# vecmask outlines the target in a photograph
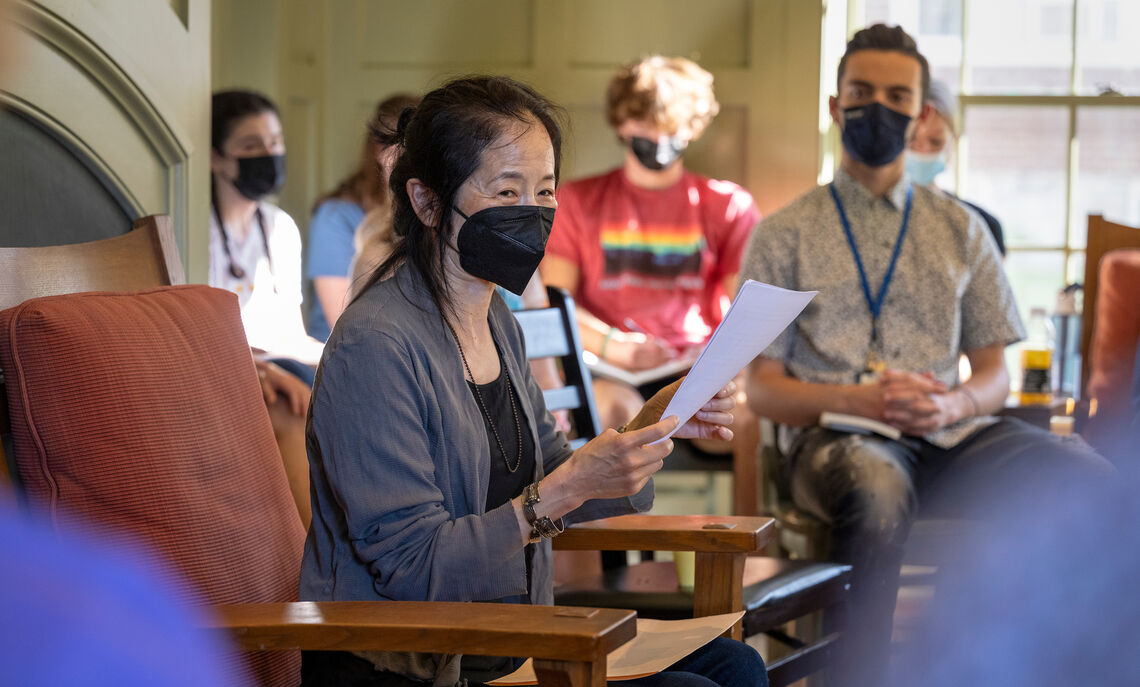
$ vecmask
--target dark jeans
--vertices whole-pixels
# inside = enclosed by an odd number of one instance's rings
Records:
[[[876,435],[847,434],[816,427],[805,430],[794,442],[787,466],[792,495],[796,505],[831,525],[831,555],[835,561],[853,564],[852,593],[845,657],[836,680],[843,685],[881,685],[886,669],[904,544],[921,503],[923,516],[998,521],[1022,493],[1044,500],[1083,481],[1091,483],[1112,468],[1081,441],[1064,441],[1042,430],[1012,418],[1004,418],[947,450],[910,436],[895,442]]]
[[[767,687],[768,682],[764,664],[758,653],[747,644],[724,638],[717,639],[658,674],[639,679],[607,683],[616,687]],[[431,683],[413,680],[398,674],[374,671],[371,663],[352,654],[341,652],[302,652],[302,687],[424,687]]]

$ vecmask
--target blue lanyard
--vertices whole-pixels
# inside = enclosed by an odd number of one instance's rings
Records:
[[[905,208],[902,221],[889,264],[877,296],[872,297],[867,275],[851,229],[850,224],[833,182],[828,186],[838,212],[844,231],[858,270],[865,299],[872,316],[872,339],[877,338],[877,322],[890,285],[908,226],[913,197],[913,186],[908,186]]]

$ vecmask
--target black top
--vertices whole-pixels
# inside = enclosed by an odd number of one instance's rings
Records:
[[[525,418],[520,411],[518,417],[521,424],[516,431],[515,413],[509,394],[514,395],[515,408],[521,407],[513,379],[508,385],[508,376],[504,373],[506,366],[500,353],[500,376],[493,381],[479,386],[477,395],[475,383],[468,381],[468,386],[477,404],[481,395],[506,453],[504,457],[487,416],[483,416],[491,457],[491,465],[485,509],[490,511],[518,496],[533,479],[535,467],[535,446]],[[462,677],[471,682],[485,682],[509,673],[521,665],[521,658],[464,655],[461,664]],[[533,545],[526,545],[526,569],[528,590],[531,584]],[[506,603],[529,603],[529,594],[498,599]],[[522,457],[517,469],[512,473],[507,466],[514,467],[518,454],[519,430],[523,443]]]
[[[516,429],[516,413],[512,408],[512,400],[508,393],[514,396],[514,408],[522,408],[513,383],[508,384],[508,375],[504,374],[505,366],[500,357],[500,376],[488,384],[478,385],[478,394],[474,382],[468,381],[468,385],[478,405],[480,394],[493,421],[504,451],[501,451],[488,417],[483,416],[491,457],[491,470],[485,507],[489,511],[518,496],[533,479],[535,464],[535,447],[525,417],[518,410],[518,429]],[[518,458],[518,445],[519,429],[523,443],[521,461],[514,472],[509,471]]]

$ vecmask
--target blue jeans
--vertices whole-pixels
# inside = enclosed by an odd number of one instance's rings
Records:
[[[607,682],[614,687],[767,687],[768,681],[765,666],[759,654],[745,643],[722,637],[718,637],[711,642],[660,673],[650,676],[631,680]]]
[[[1112,470],[1108,463],[1081,441],[1066,441],[1014,418],[1003,418],[995,424],[980,430],[950,449],[942,449],[914,436],[892,441],[881,437],[847,434],[816,427],[805,430],[794,442],[786,467],[795,504],[831,525],[831,559],[853,565],[848,627],[836,682],[854,686],[882,684],[885,676],[904,545],[920,506],[924,516],[1000,522],[1025,494],[1044,502],[1080,484],[1091,483]]]

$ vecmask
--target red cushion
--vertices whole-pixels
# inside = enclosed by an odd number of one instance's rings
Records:
[[[65,513],[128,534],[157,552],[182,575],[175,582],[187,601],[210,604],[296,600],[304,534],[289,489],[244,335],[235,294],[203,286],[175,286],[128,294],[88,293],[34,299],[0,313],[0,360],[8,389],[16,469],[30,502],[56,518]],[[245,655],[263,684],[295,685],[299,680],[297,654]],[[82,563],[77,561],[77,577],[82,578]]]
[[[1095,319],[1090,352],[1091,364],[1088,385],[1089,396],[1097,398],[1102,410],[1111,413],[1122,412],[1126,414],[1128,409],[1133,367],[1136,359],[1137,343],[1140,338],[1140,249],[1121,249],[1106,253],[1100,262]]]

